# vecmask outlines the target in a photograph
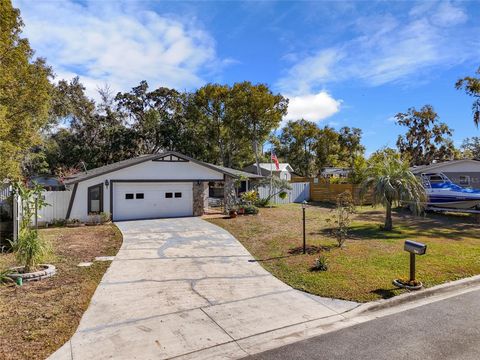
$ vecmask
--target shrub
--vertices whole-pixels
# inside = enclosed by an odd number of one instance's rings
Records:
[[[278,194],[281,199],[286,199],[288,195],[288,193],[283,191],[284,192],[281,192]]]
[[[14,283],[14,281],[7,275],[11,273],[11,270],[7,270],[9,269],[5,270],[0,270],[0,285],[6,285]]]
[[[108,212],[101,212],[100,215],[100,220],[102,224],[109,222],[111,219],[111,214]]]
[[[248,205],[244,208],[245,210],[245,214],[249,214],[251,215],[258,214],[259,212],[259,208],[253,205]]]
[[[66,219],[54,219],[51,221],[51,225],[55,227],[61,227],[66,225],[67,221]]]
[[[39,262],[41,262],[50,251],[48,244],[38,236],[38,233],[35,229],[25,228],[20,230],[20,232],[17,241],[11,243],[12,247],[16,254],[17,261],[22,264],[23,264],[25,272],[29,272],[34,271]]]
[[[254,204],[258,200],[258,196],[256,191],[252,190],[250,191],[248,191],[241,194],[241,199],[244,203],[249,204]]]
[[[314,263],[311,269],[313,271],[327,271],[328,269],[328,264],[327,259],[325,256],[321,255],[316,259],[315,259]]]
[[[270,203],[270,198],[268,197],[266,198],[262,198],[257,200],[255,204],[258,207],[267,207]]]

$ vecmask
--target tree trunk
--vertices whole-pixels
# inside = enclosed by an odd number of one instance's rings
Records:
[[[254,143],[254,148],[256,164],[257,172],[258,175],[261,175],[261,171],[259,163],[258,148],[258,142],[255,138]]]
[[[392,205],[389,201],[386,206],[386,215],[384,229],[386,231],[390,231],[393,229],[392,214]]]

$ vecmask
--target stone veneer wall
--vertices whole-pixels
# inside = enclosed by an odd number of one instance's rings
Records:
[[[205,210],[208,205],[208,182],[201,182],[199,185],[196,181],[193,184],[193,216],[199,216],[203,215]]]
[[[224,189],[224,210],[227,214],[230,210],[235,204],[236,193],[235,192],[235,180],[229,176],[225,176]]]

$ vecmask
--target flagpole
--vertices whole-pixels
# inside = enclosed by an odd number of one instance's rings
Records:
[[[270,181],[270,197],[272,197],[272,188],[273,172],[273,147],[271,148],[270,161],[271,168]]]

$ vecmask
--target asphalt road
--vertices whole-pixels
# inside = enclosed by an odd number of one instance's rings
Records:
[[[472,292],[371,321],[265,352],[247,358],[250,359],[274,360],[285,359],[337,359],[348,360],[407,359],[438,360],[449,359],[476,360],[480,359],[480,291]]]

